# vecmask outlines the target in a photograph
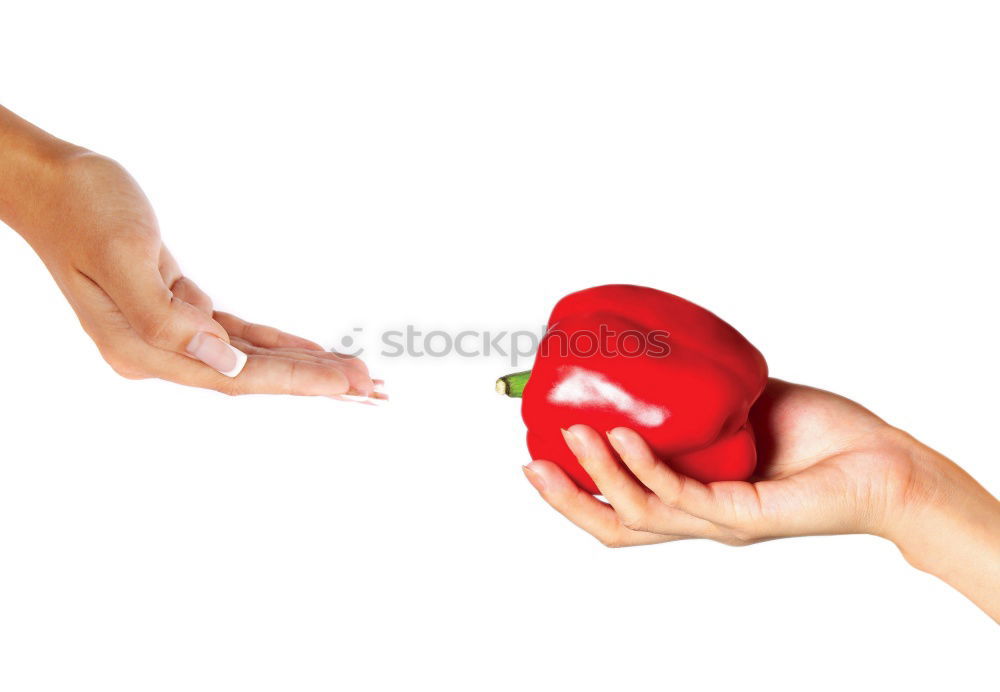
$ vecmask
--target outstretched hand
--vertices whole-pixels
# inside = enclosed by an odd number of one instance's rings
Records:
[[[46,184],[37,186],[31,209],[18,213],[22,232],[45,263],[104,358],[121,375],[134,379],[154,377],[231,394],[263,393],[384,398],[361,359],[327,352],[315,342],[214,310],[211,298],[186,276],[161,239],[157,222],[150,204],[134,179],[116,162],[86,151],[61,158],[46,171]]]

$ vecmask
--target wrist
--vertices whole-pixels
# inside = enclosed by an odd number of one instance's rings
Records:
[[[910,468],[908,481],[898,494],[899,499],[890,513],[891,518],[881,535],[895,543],[906,560],[914,567],[938,577],[964,594],[1000,622],[1000,592],[995,588],[1000,582],[1000,502],[966,472],[944,456],[911,438],[906,447]]]
[[[886,520],[880,535],[895,543],[907,556],[920,557],[922,541],[931,526],[937,526],[946,521],[950,523],[961,520],[964,515],[962,508],[974,499],[978,505],[985,490],[956,464],[903,431],[891,429],[886,438],[887,455],[896,460],[894,464],[902,469],[895,480],[886,509]]]
[[[54,137],[0,107],[0,220],[28,239],[35,229],[43,226],[44,213],[49,206],[63,171],[76,158],[86,154],[86,150]]]

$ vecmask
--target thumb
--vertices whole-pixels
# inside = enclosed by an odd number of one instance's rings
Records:
[[[157,269],[144,268],[140,271],[128,271],[124,281],[108,288],[108,292],[133,329],[146,343],[159,349],[186,355],[204,363],[223,375],[235,378],[246,364],[247,355],[230,345],[227,331],[208,314],[178,297],[168,288]]]

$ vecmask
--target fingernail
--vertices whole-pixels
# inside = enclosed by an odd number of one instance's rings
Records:
[[[186,348],[188,354],[226,376],[232,378],[237,376],[243,369],[247,361],[247,355],[210,333],[200,332],[193,337]]]
[[[384,381],[376,378],[373,382],[373,389],[374,393],[381,394],[385,394],[385,385]]]
[[[579,457],[583,456],[583,445],[579,438],[572,432],[566,429],[561,429],[562,434],[568,446],[575,456]]]
[[[605,434],[616,451],[620,451],[622,446],[622,441],[617,430],[618,429],[607,430]]]
[[[541,493],[545,491],[546,487],[543,477],[539,473],[532,469],[530,464],[522,467],[522,470],[525,476],[536,490]]]

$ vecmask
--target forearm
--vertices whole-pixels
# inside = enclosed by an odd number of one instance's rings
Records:
[[[913,451],[921,478],[914,483],[912,502],[903,512],[891,538],[912,565],[938,577],[958,590],[1000,623],[1000,502],[963,470],[948,459],[921,444]]]
[[[40,225],[45,211],[52,201],[52,183],[60,165],[69,158],[86,151],[50,135],[0,106],[0,220],[23,235],[33,228]]]

